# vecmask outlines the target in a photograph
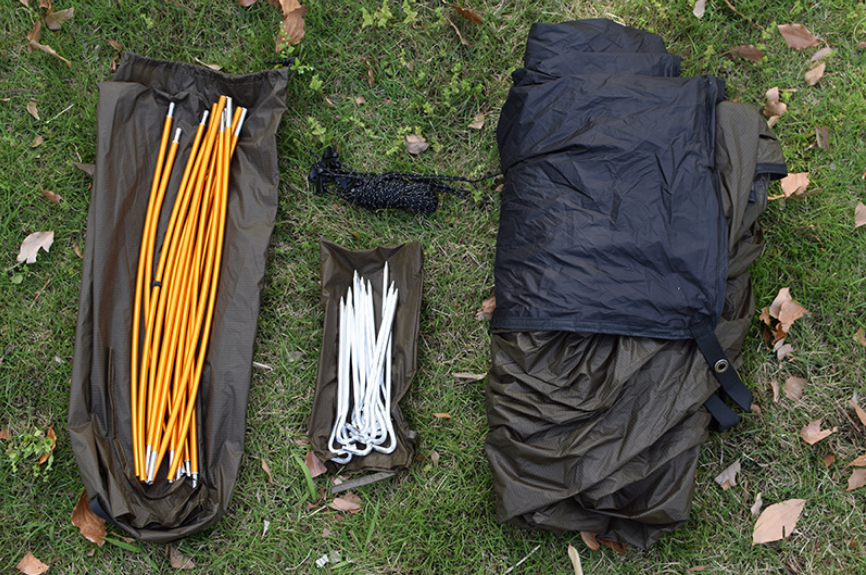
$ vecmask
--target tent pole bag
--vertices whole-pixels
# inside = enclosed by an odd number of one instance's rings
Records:
[[[246,409],[250,382],[253,349],[268,245],[275,219],[279,181],[275,134],[286,102],[287,69],[235,76],[183,63],[160,61],[126,53],[112,81],[99,84],[95,172],[89,210],[77,325],[69,417],[71,443],[92,510],[140,540],[164,543],[196,532],[216,523],[228,506],[243,451]],[[161,477],[149,484],[137,478],[132,444],[131,397],[132,328],[135,315],[142,313],[134,304],[143,231],[167,108],[174,103],[172,124],[181,131],[155,234],[153,264],[157,266],[173,206],[200,121],[222,94],[247,111],[227,172],[228,184],[220,236],[222,240],[221,265],[212,271],[219,274],[212,305],[212,323],[202,361],[193,429],[200,470],[195,487],[189,478],[170,482]]]

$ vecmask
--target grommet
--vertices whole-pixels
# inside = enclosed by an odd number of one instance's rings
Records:
[[[715,363],[713,367],[715,372],[720,374],[726,372],[729,367],[729,362],[725,359],[720,359]]]

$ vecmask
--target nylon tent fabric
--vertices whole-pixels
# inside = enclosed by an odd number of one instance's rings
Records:
[[[325,312],[323,341],[320,354],[316,388],[312,411],[308,424],[308,434],[312,448],[317,457],[324,462],[330,471],[341,469],[350,472],[397,472],[407,469],[414,459],[419,441],[417,434],[409,428],[398,403],[409,389],[417,367],[417,354],[423,281],[423,254],[420,242],[362,250],[350,250],[322,238],[320,245],[322,276],[322,302]],[[374,451],[363,457],[354,457],[344,466],[338,467],[331,459],[335,454],[330,451],[328,445],[336,416],[337,372],[337,358],[339,331],[339,302],[351,285],[355,270],[371,283],[374,298],[375,316],[379,318],[382,293],[383,268],[387,261],[389,268],[389,276],[398,289],[398,299],[393,328],[391,414],[397,445],[393,453],[387,454]]]
[[[646,547],[687,520],[691,506],[697,462],[711,417],[703,405],[720,387],[695,342],[682,326],[692,319],[681,315],[677,330],[663,324],[657,333],[646,333],[655,312],[664,320],[673,300],[656,307],[654,290],[637,300],[649,310],[633,323],[634,300],[607,283],[601,290],[595,281],[618,280],[604,249],[622,253],[612,221],[629,226],[633,220],[611,217],[612,198],[626,185],[637,218],[643,191],[652,200],[672,195],[683,180],[677,171],[690,168],[657,142],[664,122],[681,123],[680,109],[658,111],[657,118],[642,118],[639,130],[623,121],[608,122],[606,116],[623,103],[595,97],[586,86],[614,87],[646,115],[657,112],[645,103],[661,101],[654,90],[690,89],[690,80],[646,75],[660,72],[653,59],[663,54],[654,36],[604,21],[533,26],[527,48],[527,69],[515,71],[515,86],[504,106],[498,134],[505,175],[495,271],[497,306],[491,326],[491,364],[487,385],[488,435],[484,446],[492,469],[499,519],[524,527],[560,531],[590,531],[606,539]],[[707,172],[696,180],[707,186],[702,192],[687,186],[679,192],[700,195],[713,217],[708,219],[714,238],[692,237],[692,249],[708,251],[717,260],[695,284],[703,306],[714,314],[714,332],[735,369],[741,365],[740,351],[755,310],[748,267],[764,247],[757,217],[765,207],[769,181],[786,173],[780,146],[756,109],[740,104],[713,101],[712,112],[685,110],[686,117],[712,123],[696,127],[702,135],[712,134],[708,149],[692,148],[712,161],[690,166]],[[589,75],[580,75],[580,50],[593,44],[615,50],[609,80],[598,80],[597,65],[609,54],[593,55]],[[624,327],[605,320],[587,324],[573,302],[625,316]],[[643,175],[657,184],[637,187],[623,150],[642,147]],[[633,60],[638,74],[622,71],[629,59],[620,45],[628,38],[632,49],[650,48],[652,59],[643,53]],[[629,271],[639,280],[653,265],[670,266],[670,260],[647,258]],[[648,231],[657,235],[626,238],[635,244],[669,240],[670,227]],[[567,62],[566,69],[540,74],[539,52],[548,60]],[[574,268],[586,265],[586,245],[596,246],[596,261],[589,271]],[[713,98],[691,99],[691,108],[706,106]],[[662,209],[645,213],[661,217],[675,212]],[[582,106],[576,119],[569,116],[572,105]],[[642,222],[631,230],[634,237],[643,234]],[[539,48],[549,36],[552,49]],[[666,268],[661,279],[680,270]],[[605,178],[586,178],[597,171]]]
[[[244,447],[245,419],[255,334],[268,245],[276,214],[279,179],[275,133],[286,104],[287,69],[234,76],[183,63],[154,60],[126,53],[112,81],[99,84],[95,170],[89,210],[75,344],[69,414],[69,427],[72,446],[92,510],[137,538],[152,542],[167,542],[196,532],[217,522],[228,506]],[[135,476],[131,443],[129,382],[132,315],[140,243],[163,122],[170,101],[176,103],[174,126],[184,130],[175,166],[185,165],[195,130],[203,114],[223,94],[249,110],[232,163],[223,258],[208,354],[205,363],[198,400],[200,485],[193,490],[187,481],[142,485]],[[172,206],[182,171],[175,169],[170,181],[164,206]],[[163,209],[157,235],[160,246],[170,210]]]

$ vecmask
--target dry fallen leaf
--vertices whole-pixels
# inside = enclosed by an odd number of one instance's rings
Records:
[[[780,180],[783,195],[779,196],[773,196],[769,199],[787,198],[804,194],[810,182],[808,172],[806,172],[789,174]]]
[[[781,361],[791,354],[794,350],[793,345],[786,343],[783,338],[774,344],[774,349],[776,352],[778,361]]]
[[[722,471],[714,480],[718,484],[725,490],[737,485],[736,480],[737,475],[741,469],[740,461],[738,459],[737,461]]]
[[[359,96],[355,98],[354,101],[357,105],[362,105],[367,102],[363,96]]]
[[[829,468],[836,460],[836,456],[833,454],[828,454],[824,456],[823,455],[822,461],[826,468]]]
[[[305,456],[305,463],[310,473],[311,477],[315,478],[327,472],[327,469],[323,463],[315,454],[311,449]]]
[[[581,562],[578,551],[569,543],[567,550],[568,556],[572,563],[574,570],[575,575],[583,575],[583,572]]]
[[[328,506],[338,511],[343,511],[354,514],[359,512],[362,506],[360,498],[352,493],[348,493],[343,496],[334,499]]]
[[[814,86],[822,78],[825,71],[826,65],[824,62],[820,62],[819,64],[804,74],[804,78],[809,86]]]
[[[784,24],[777,27],[784,38],[788,46],[795,49],[802,49],[815,46],[821,43],[810,31],[800,24]]]
[[[740,58],[750,61],[759,61],[764,57],[764,53],[759,49],[753,45],[741,45],[732,47],[727,53]]]
[[[309,8],[301,6],[286,14],[276,41],[276,52],[280,52],[282,46],[291,45],[297,45],[303,38],[305,34],[305,27],[304,16]]]
[[[764,322],[767,326],[771,326],[771,318],[769,313],[769,309],[770,308],[766,307],[761,310],[760,316],[759,314],[759,319]]]
[[[0,440],[8,440],[12,438],[11,432],[7,429],[0,429]]]
[[[40,135],[36,135],[31,145],[32,148],[38,147],[40,145],[44,142],[44,137]]]
[[[50,47],[39,42],[41,31],[41,20],[36,20],[33,30],[27,35],[28,43],[28,52],[37,49],[41,50],[62,60],[71,68],[72,66],[71,62],[58,54]]]
[[[66,9],[58,11],[52,11],[46,14],[45,19],[45,23],[50,30],[60,30],[62,23],[72,19],[74,15],[74,8],[71,7]]]
[[[211,63],[207,63],[203,61],[196,57],[194,57],[194,60],[204,66],[212,70],[216,71],[220,71],[223,67],[219,65]]]
[[[789,333],[793,322],[810,312],[800,304],[791,298],[790,293],[790,288],[781,288],[770,308],[770,315],[780,321],[781,328],[785,333]]]
[[[808,424],[803,427],[800,432],[801,437],[809,444],[812,445],[824,439],[830,435],[838,431],[838,428],[834,427],[831,431],[830,429],[821,430],[822,419],[819,419]]]
[[[859,201],[855,209],[855,229],[861,226],[866,225],[866,205]]]
[[[595,533],[585,531],[581,531],[580,534],[581,538],[586,545],[593,550],[597,550],[601,548],[596,537]]]
[[[829,150],[829,129],[825,127],[816,127],[816,140],[818,147],[824,150]]]
[[[762,498],[762,492],[759,492],[756,496],[755,501],[753,505],[750,509],[751,514],[757,517],[760,513],[763,505]]]
[[[274,485],[273,476],[270,468],[265,459],[261,457],[261,466],[263,470],[266,474],[268,478],[268,482],[270,485]]]
[[[780,387],[778,381],[773,378],[770,382],[773,394],[773,401],[778,402],[780,395]]]
[[[405,145],[408,152],[414,155],[418,155],[428,149],[429,145],[424,137],[415,134],[405,135]]]
[[[50,426],[46,434],[46,437],[52,440],[51,446],[48,451],[42,455],[38,461],[39,466],[46,463],[51,456],[56,446],[57,438],[52,426]]]
[[[441,412],[439,413],[433,413],[433,416],[438,419],[449,419],[451,418],[450,414]]]
[[[282,11],[284,17],[293,11],[301,7],[301,3],[297,0],[267,0],[270,4],[278,8]]]
[[[196,564],[192,559],[185,556],[178,551],[175,547],[168,545],[168,551],[171,567],[177,570],[186,570],[195,568]]]
[[[485,123],[485,113],[479,113],[474,116],[472,122],[467,126],[472,129],[480,130],[484,127]]]
[[[854,336],[854,341],[862,346],[866,347],[866,329],[860,327],[857,331]]]
[[[866,466],[866,454],[864,454],[852,461],[848,466],[851,467],[851,466],[856,467],[861,467]]]
[[[786,381],[784,385],[785,394],[788,399],[794,401],[798,401],[802,398],[804,386],[809,382],[805,378],[795,377],[789,377]]]
[[[82,535],[88,540],[96,544],[97,546],[102,547],[105,542],[103,538],[107,532],[104,520],[98,516],[91,510],[87,496],[86,491],[82,491],[77,503],[72,513],[71,521],[74,526],[79,528]]]
[[[49,566],[35,557],[32,553],[28,552],[25,556],[19,563],[16,568],[25,575],[39,575],[46,572],[48,570]]]
[[[450,4],[451,7],[460,14],[463,18],[472,23],[477,24],[481,24],[483,21],[480,16],[469,10],[464,8],[459,7],[453,4]]]
[[[486,378],[487,373],[480,374],[468,372],[457,372],[452,375],[457,379],[465,380],[469,382],[475,382],[480,381]]]
[[[866,427],[866,411],[858,405],[855,401],[852,400],[848,403],[854,408],[857,415],[861,423]]]
[[[704,14],[706,5],[706,0],[696,0],[694,6],[693,10],[693,14],[698,18],[702,18]]]
[[[434,451],[431,451],[429,455],[431,462],[435,465],[437,465],[440,458],[440,457],[437,451],[433,450]]]
[[[85,164],[73,161],[71,163],[76,167],[86,173],[92,177],[94,174],[95,166],[92,164]]]
[[[852,473],[848,480],[848,486],[846,491],[851,491],[866,485],[866,469],[855,469]]]
[[[38,111],[36,102],[33,100],[29,100],[26,106],[27,111],[37,120],[41,119],[40,118]]]
[[[793,499],[772,505],[763,511],[757,521],[753,533],[753,545],[775,541],[785,538],[791,535],[806,503],[806,499]]]
[[[861,41],[863,42],[859,42],[856,46],[857,49],[866,49],[866,41]]]
[[[73,248],[74,253],[80,258],[83,259],[83,255],[80,246],[80,244],[76,243]]]
[[[17,258],[17,262],[35,263],[38,251],[42,249],[48,252],[54,240],[54,231],[36,232],[28,235],[22,243]]]
[[[777,118],[785,113],[788,105],[780,101],[780,93],[778,87],[772,87],[765,93],[766,101],[764,111],[765,116],[771,118],[775,117]]]
[[[818,50],[810,59],[811,62],[816,62],[822,60],[828,56],[833,52],[833,49],[829,47],[825,47]]]
[[[627,544],[618,542],[610,541],[601,538],[597,538],[598,542],[612,549],[620,555],[626,555],[628,548]]]
[[[42,194],[50,203],[54,204],[58,204],[63,198],[59,195],[52,192],[44,189],[41,185],[38,185],[39,190]]]

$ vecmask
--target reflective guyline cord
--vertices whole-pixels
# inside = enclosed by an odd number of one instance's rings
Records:
[[[386,262],[383,277],[380,327],[377,335],[375,325],[373,295],[370,283],[355,272],[352,286],[340,301],[336,412],[335,422],[328,444],[330,451],[336,455],[330,460],[341,464],[348,463],[355,456],[364,456],[375,450],[384,454],[392,453],[396,447],[395,434],[390,414],[391,402],[392,332],[398,299],[398,290],[393,282],[389,285],[389,270]]]

